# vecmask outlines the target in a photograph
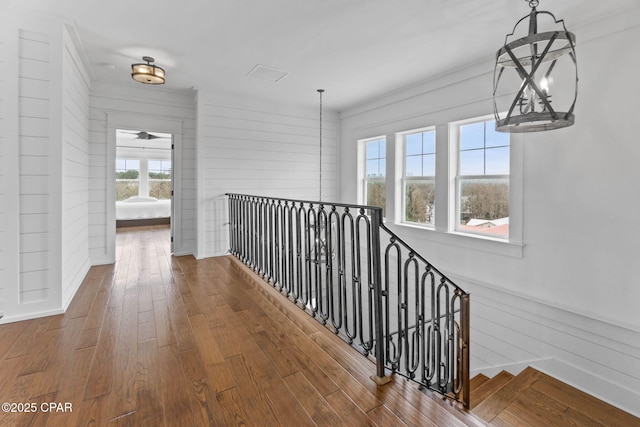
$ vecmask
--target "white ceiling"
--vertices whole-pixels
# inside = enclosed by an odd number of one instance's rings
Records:
[[[375,97],[468,64],[491,58],[515,23],[531,10],[525,0],[182,0],[9,0],[9,8],[33,10],[62,17],[74,24],[84,46],[94,80],[129,85],[141,85],[130,78],[130,65],[146,55],[155,57],[156,64],[166,69],[168,88],[222,91],[241,96],[249,95],[301,107],[317,106],[317,88],[325,88],[324,103],[327,109],[340,111]],[[633,7],[638,0],[540,0],[539,10],[548,10],[564,20],[569,29]],[[288,75],[275,83],[246,76],[258,63],[287,71]]]

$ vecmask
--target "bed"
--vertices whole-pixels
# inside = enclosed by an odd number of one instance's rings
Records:
[[[171,200],[161,200],[151,197],[131,197],[131,198],[121,201],[116,202],[116,220],[142,219],[165,218],[169,218],[171,215]]]

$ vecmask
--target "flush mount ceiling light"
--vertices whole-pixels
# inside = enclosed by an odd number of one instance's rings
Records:
[[[165,84],[165,73],[164,69],[152,64],[156,60],[152,57],[145,56],[141,59],[147,63],[140,63],[132,64],[132,78],[137,81],[146,84]]]
[[[512,32],[506,36],[504,46],[497,51],[495,64],[493,97],[497,131],[504,132],[519,133],[551,130],[570,126],[574,124],[575,118],[573,112],[577,96],[578,75],[575,48],[575,35],[567,30],[563,20],[557,20],[552,13],[545,11],[537,11],[538,1],[526,0],[531,8],[530,14],[520,19],[516,24]],[[519,25],[529,17],[527,35],[520,37],[515,34],[526,25]],[[550,31],[538,32],[539,24],[543,27]],[[510,99],[508,95],[515,92],[515,97]]]

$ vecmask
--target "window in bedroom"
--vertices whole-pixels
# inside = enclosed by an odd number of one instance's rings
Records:
[[[116,161],[116,201],[126,200],[130,197],[138,196],[140,183],[140,160],[136,159],[120,159],[119,157]]]
[[[462,232],[473,233],[501,238],[509,238],[509,211],[510,163],[510,134],[495,132],[495,123],[492,119],[454,124],[458,137],[457,158],[456,191],[457,210],[456,215],[456,230]]]
[[[170,199],[172,187],[171,178],[171,160],[148,160],[149,195],[151,197],[159,199]]]
[[[434,226],[435,209],[435,170],[436,162],[435,129],[426,129],[406,133],[402,135],[404,144],[403,202],[404,211],[403,218],[404,222],[421,224],[430,226]]]

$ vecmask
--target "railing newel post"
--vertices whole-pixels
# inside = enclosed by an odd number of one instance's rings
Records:
[[[379,385],[383,385],[391,381],[391,377],[385,375],[385,339],[383,326],[384,322],[382,308],[383,297],[382,292],[382,281],[380,231],[382,222],[382,209],[376,209],[371,211],[372,245],[371,253],[373,268],[373,278],[375,307],[375,325],[376,343],[375,347],[376,369],[376,376],[371,378]]]

